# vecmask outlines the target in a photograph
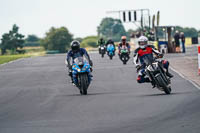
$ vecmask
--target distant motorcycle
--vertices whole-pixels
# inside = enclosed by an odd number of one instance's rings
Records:
[[[99,54],[101,54],[102,59],[106,53],[106,47],[104,46],[100,46],[99,49]]]
[[[113,45],[114,44],[108,44],[107,47],[107,52],[110,59],[111,61],[114,55],[115,49]]]
[[[170,85],[171,83],[170,78],[168,78],[164,69],[163,68],[162,62],[157,60],[159,58],[154,58],[152,59],[151,57],[147,56],[144,59],[144,64],[146,65],[140,67],[144,67],[145,66],[145,72],[149,78],[152,84],[153,85],[159,89],[159,90],[163,91],[167,94],[170,94],[171,92],[171,85]]]
[[[79,58],[75,58],[74,61],[73,65],[72,66],[72,70],[73,78],[74,82],[79,89],[80,90],[80,94],[83,95],[87,95],[87,90],[89,86],[91,81],[91,76],[90,78],[89,74],[91,71],[91,67],[87,61],[82,57],[77,57]]]
[[[120,51],[120,58],[124,65],[127,64],[127,63],[129,59],[129,52],[127,47],[123,46]]]

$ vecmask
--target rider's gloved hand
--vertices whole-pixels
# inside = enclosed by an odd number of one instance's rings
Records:
[[[140,65],[136,65],[136,69],[138,73],[141,67]]]
[[[68,64],[69,71],[70,70],[72,70],[72,65]]]
[[[68,65],[68,70],[69,68],[68,73],[70,74],[68,74],[71,78],[72,76],[72,65]]]
[[[93,66],[93,64],[92,60],[89,60],[90,67],[91,66]]]
[[[91,66],[90,71],[93,72],[93,68]]]
[[[159,58],[163,58],[164,55],[163,54],[159,54],[158,56]]]

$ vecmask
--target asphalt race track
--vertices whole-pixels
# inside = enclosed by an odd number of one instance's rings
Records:
[[[93,80],[88,92],[88,96],[80,96],[78,89],[71,84],[64,63],[65,55],[52,55],[41,57],[28,58],[4,65],[0,67],[0,133],[200,133],[200,91],[188,81],[173,73],[175,77],[172,82],[173,93],[170,95],[166,95],[162,92],[156,89],[152,89],[150,84],[143,84],[141,85],[136,83],[136,71],[131,60],[125,67],[116,56],[111,62],[107,56],[103,59],[97,54],[91,54],[94,64]]]

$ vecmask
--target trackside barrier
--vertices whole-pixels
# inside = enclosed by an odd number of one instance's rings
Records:
[[[189,37],[185,38],[185,44],[186,48],[187,46],[191,46],[192,44],[192,38],[187,38]]]
[[[56,54],[61,53],[57,50],[50,50],[46,51],[46,54]]]
[[[200,45],[200,37],[198,37],[198,42]]]
[[[200,46],[198,46],[198,72],[200,76]]]

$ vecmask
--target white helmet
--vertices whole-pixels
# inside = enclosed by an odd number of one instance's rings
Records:
[[[140,36],[142,37],[139,37],[138,42],[140,48],[144,49],[146,46],[148,42],[148,38],[144,36]]]

